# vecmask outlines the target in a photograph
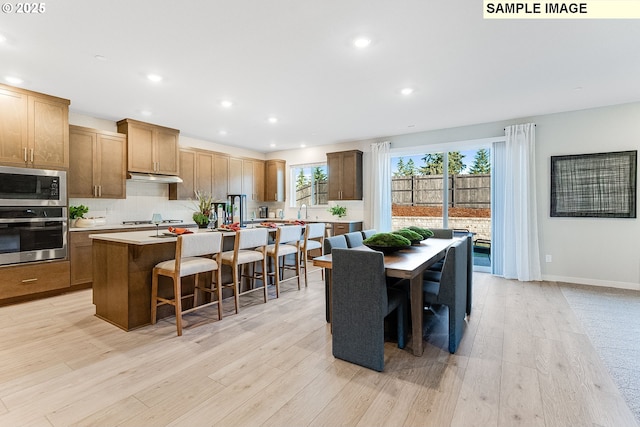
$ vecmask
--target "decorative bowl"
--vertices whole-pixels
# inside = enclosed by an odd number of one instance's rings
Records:
[[[410,245],[402,246],[382,246],[366,244],[364,245],[366,246],[373,250],[383,252],[386,256],[386,254],[390,254],[396,252],[400,250],[405,249],[410,247]]]

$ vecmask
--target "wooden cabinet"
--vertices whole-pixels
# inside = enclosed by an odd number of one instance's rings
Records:
[[[228,194],[243,194],[243,188],[242,184],[243,180],[243,163],[242,159],[230,157],[229,160],[228,187]]]
[[[195,190],[199,190],[210,194],[217,200],[225,200],[228,194],[246,194],[249,201],[264,201],[265,162],[257,159],[244,159],[231,157],[227,154],[198,149],[180,149],[179,156],[180,175],[183,180],[181,184],[169,184],[169,199],[174,200],[180,200],[193,199]]]
[[[93,280],[92,247],[92,241],[88,236],[97,232],[95,231],[87,231],[83,232],[69,232],[69,248],[70,270],[70,282],[71,286],[77,286],[86,284],[90,284]],[[107,232],[101,230],[100,233]]]
[[[51,261],[53,262],[32,263],[14,266],[0,267],[0,274],[2,278],[2,286],[0,286],[0,300],[19,297],[23,297],[44,292],[65,289],[70,287],[70,279],[69,261]]]
[[[63,99],[0,84],[0,164],[24,167],[35,167],[49,169],[65,169],[69,167],[69,144],[68,111],[70,101]]]
[[[179,141],[179,130],[173,129],[129,119],[123,119],[117,123],[118,132],[127,134],[128,168],[129,172],[153,173],[167,175],[178,175]]]
[[[179,175],[183,181],[182,183],[175,183],[169,184],[169,200],[185,200],[194,198],[196,187],[196,151],[187,149],[179,149]]]
[[[263,201],[264,197],[264,188],[265,170],[264,161],[255,159],[243,159],[242,194],[247,194],[247,200],[259,202]]]
[[[283,160],[267,160],[265,163],[265,190],[264,201],[271,201],[284,202],[286,199],[286,176],[285,178],[286,162]]]
[[[69,197],[84,198],[99,198],[122,199],[126,198],[126,135],[94,129],[70,125],[69,130],[69,153],[70,160],[68,186]]]
[[[362,222],[332,222],[332,236],[344,234],[356,231],[362,231]]]
[[[229,191],[229,156],[224,154],[216,153],[213,156],[213,188],[211,193],[216,200],[225,200]]]
[[[362,167],[362,152],[357,150],[340,152],[327,153],[328,185],[328,200],[362,200],[363,194]]]

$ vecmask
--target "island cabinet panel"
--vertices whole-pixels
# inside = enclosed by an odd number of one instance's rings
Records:
[[[0,276],[2,279],[2,286],[0,286],[0,300],[22,297],[49,291],[56,291],[69,288],[70,284],[69,277],[69,273],[70,269],[68,261],[54,261],[50,262],[35,263],[13,266],[0,267]]]
[[[69,190],[69,197],[86,198],[102,198],[121,199],[126,198],[126,135],[94,129],[75,126],[70,126],[70,162],[68,186]]]
[[[152,173],[167,175],[178,175],[179,143],[179,130],[142,122],[131,119],[123,119],[117,123],[119,133],[127,134],[128,168],[129,172]]]
[[[0,164],[24,167],[34,167],[50,169],[65,169],[69,167],[69,144],[68,111],[70,101],[63,99],[0,84]]]
[[[362,157],[363,152],[356,150],[340,152],[327,153],[328,187],[328,200],[362,200],[363,196]]]
[[[175,257],[175,242],[170,242],[147,245],[135,245],[113,241],[99,240],[94,240],[92,248],[93,264],[93,301],[96,307],[96,316],[113,324],[127,331],[150,324],[151,296],[151,279],[153,267],[158,263]],[[160,281],[160,295],[168,297],[173,289],[170,278],[162,277]],[[158,318],[166,317],[174,314],[172,306],[161,306],[158,310]],[[190,293],[193,288],[193,277],[183,278],[184,294]],[[185,300],[184,309],[189,308],[192,302]]]

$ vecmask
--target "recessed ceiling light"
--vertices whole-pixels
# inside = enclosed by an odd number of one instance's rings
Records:
[[[4,78],[8,83],[15,84],[15,85],[22,84],[23,82],[23,80],[17,77],[13,76],[8,76]]]
[[[7,39],[4,35],[0,34],[0,43],[2,43],[6,41]]]
[[[400,91],[402,95],[408,96],[414,92],[414,89],[409,87],[405,87],[407,88],[404,88]]]
[[[148,110],[141,110],[140,113],[141,115],[146,116],[151,116],[152,114],[152,112]]]
[[[227,135],[227,131],[224,130],[220,130],[219,133],[219,135],[223,136]]]
[[[353,43],[356,48],[363,49],[367,47],[371,44],[371,39],[370,39],[366,37],[357,37],[353,42]]]
[[[220,105],[225,108],[230,108],[233,104],[234,103],[228,100],[224,100],[220,102]]]
[[[159,82],[163,80],[162,76],[155,74],[148,74],[147,76],[148,80],[152,81],[153,82]]]
[[[300,148],[305,148],[306,146],[306,144],[302,143],[301,145],[300,143]]]
[[[271,143],[270,146],[272,148],[276,147],[276,144],[275,143]]]
[[[272,116],[268,118],[269,123],[270,123],[274,124],[278,122],[278,121],[277,117]]]

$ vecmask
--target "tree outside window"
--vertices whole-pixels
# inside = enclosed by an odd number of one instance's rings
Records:
[[[326,164],[314,164],[310,165],[300,165],[292,167],[292,181],[296,186],[292,188],[293,196],[291,199],[294,202],[293,207],[299,207],[303,204],[308,206],[323,205],[327,205],[327,168]]]

